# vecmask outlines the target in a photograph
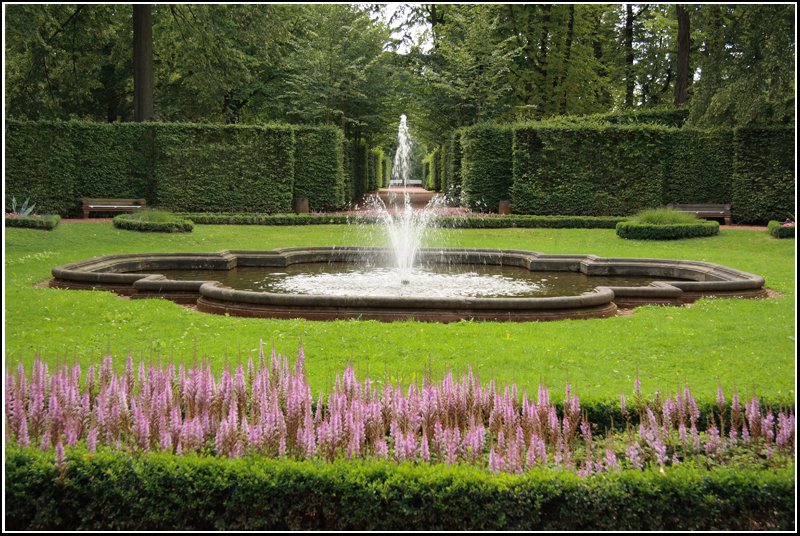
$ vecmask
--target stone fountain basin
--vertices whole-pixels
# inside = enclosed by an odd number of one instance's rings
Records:
[[[371,247],[313,247],[278,249],[267,251],[227,250],[216,253],[146,253],[103,256],[54,268],[49,285],[54,288],[108,290],[133,298],[166,298],[178,303],[195,305],[199,311],[238,316],[274,318],[304,318],[314,320],[347,319],[371,319],[383,321],[409,320],[449,322],[467,319],[494,321],[525,321],[607,317],[615,315],[618,308],[629,308],[644,304],[683,305],[704,297],[734,297],[753,298],[766,296],[763,277],[709,262],[626,258],[603,258],[592,255],[551,255],[519,250],[473,249],[421,249],[418,255],[419,261],[517,266],[533,271],[559,271],[608,276],[644,276],[664,279],[643,287],[601,286],[579,295],[551,297],[448,298],[417,296],[322,296],[237,290],[212,280],[195,281],[171,280],[160,274],[125,273],[150,270],[228,270],[238,267],[284,267],[299,263],[356,262],[366,258],[379,261],[391,258],[391,250]]]

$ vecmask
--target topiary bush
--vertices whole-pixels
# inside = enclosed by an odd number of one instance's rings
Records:
[[[180,216],[172,214],[166,211],[146,209],[148,210],[140,210],[130,214],[122,214],[114,217],[113,224],[116,228],[135,231],[148,232],[166,232],[170,233],[179,232],[191,232],[193,229],[193,221]]]
[[[667,240],[711,236],[719,234],[719,223],[714,221],[699,220],[693,214],[685,213],[669,209],[654,209],[641,212],[631,219],[616,224],[616,232],[619,237],[629,239],[654,240]]]

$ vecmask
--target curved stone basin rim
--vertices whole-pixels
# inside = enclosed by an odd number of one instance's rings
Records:
[[[244,316],[323,319],[342,318],[372,318],[380,320],[404,320],[410,317],[421,320],[448,321],[472,318],[486,320],[540,320],[612,316],[618,306],[627,307],[650,303],[680,305],[704,296],[764,297],[763,277],[716,264],[700,261],[680,261],[661,259],[603,258],[592,255],[554,255],[522,250],[422,248],[418,257],[421,262],[449,262],[457,264],[487,264],[516,266],[533,271],[539,270],[579,272],[588,275],[648,276],[666,278],[644,287],[600,287],[577,296],[513,298],[452,298],[360,296],[321,296],[247,291],[231,289],[216,281],[173,281],[160,274],[120,273],[140,270],[201,269],[227,270],[237,267],[285,267],[295,263],[352,262],[367,259],[378,261],[391,258],[392,252],[386,248],[363,247],[280,248],[268,251],[226,250],[215,253],[158,253],[113,255],[95,258],[54,268],[51,286],[61,288],[110,290],[136,298],[164,297],[182,303],[194,303],[203,311]]]

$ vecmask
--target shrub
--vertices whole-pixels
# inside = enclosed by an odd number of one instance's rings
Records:
[[[655,224],[639,223],[635,221],[625,221],[621,222],[616,225],[616,233],[620,238],[646,240],[667,240],[704,237],[713,236],[719,234],[719,223],[714,221],[699,220],[697,223],[675,224]]]
[[[491,125],[477,125],[461,131],[461,176],[462,198],[465,205],[470,209],[497,212],[500,200],[509,199],[512,180],[512,130],[511,126]]]
[[[667,208],[661,208],[657,209],[651,209],[642,211],[638,213],[633,217],[629,219],[638,223],[645,224],[659,225],[678,224],[692,224],[698,222],[698,218],[693,214],[679,211]]]
[[[729,204],[731,199],[731,183],[733,172],[733,133],[731,129],[703,130],[685,128],[678,130],[670,130],[663,140],[666,145],[665,159],[662,163],[663,167],[663,191],[662,204],[703,203]]]
[[[794,477],[792,469],[770,471],[682,468],[665,471],[624,472],[581,479],[565,472],[536,471],[522,475],[492,475],[471,468],[345,461],[327,464],[270,460],[259,457],[228,459],[194,455],[183,457],[160,453],[140,455],[68,448],[63,462],[55,462],[53,454],[14,447],[5,448],[5,524],[9,530],[355,530],[540,530],[792,530],[794,526]]]
[[[735,221],[742,223],[765,223],[771,220],[782,220],[789,214],[795,212],[795,163],[794,150],[795,128],[776,128],[742,128],[734,130],[734,155],[731,208]]]
[[[514,131],[512,204],[516,213],[548,215],[595,215],[630,214],[643,209],[662,205],[662,177],[665,154],[663,139],[669,134],[669,129],[653,126],[566,125],[562,126],[546,126],[531,124],[518,126]],[[465,143],[464,154],[467,158],[468,147]]]
[[[768,223],[768,231],[770,235],[776,238],[795,238],[795,225],[792,221],[791,225],[773,220]]]
[[[462,157],[461,140],[461,131],[457,130],[450,135],[445,151],[445,171],[443,189],[449,199],[456,201],[460,201],[461,195],[461,161]]]
[[[310,210],[317,211],[338,209],[344,206],[346,189],[343,158],[343,136],[341,130],[332,126],[294,127],[295,139],[294,197],[306,197],[309,201]]]
[[[117,216],[112,220],[115,227],[121,229],[145,232],[191,232],[193,228],[193,221],[164,211],[147,209],[138,211],[131,214],[122,214]]]
[[[102,123],[49,121],[35,122],[8,120],[6,124],[6,146],[5,157],[7,190],[35,199],[39,212],[56,213],[67,217],[80,215],[80,197],[108,198],[146,198],[149,204],[154,201],[153,166],[153,135],[155,123]]]
[[[233,126],[158,124],[156,140],[155,174],[157,178],[157,197],[159,205],[177,211],[246,211],[285,212],[292,209],[295,142],[293,128],[286,126]]]
[[[57,215],[35,215],[31,216],[21,216],[5,217],[5,227],[14,227],[52,230],[59,224],[61,217]]]

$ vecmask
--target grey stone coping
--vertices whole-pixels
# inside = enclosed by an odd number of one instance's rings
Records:
[[[592,255],[545,254],[521,250],[429,248],[419,250],[418,259],[423,262],[452,262],[462,264],[510,265],[535,270],[582,272],[587,275],[649,276],[666,278],[645,287],[598,287],[581,295],[533,298],[458,298],[299,295],[235,290],[217,281],[176,281],[159,274],[132,274],[123,272],[165,269],[206,269],[227,270],[239,266],[282,267],[297,263],[320,262],[350,262],[367,257],[378,260],[392,257],[392,252],[384,247],[318,247],[284,248],[266,251],[226,250],[215,253],[149,253],[113,255],[95,258],[54,268],[52,285],[64,288],[110,287],[117,291],[122,287],[134,297],[154,297],[162,293],[165,297],[193,295],[215,303],[236,303],[259,310],[272,307],[295,310],[318,308],[431,311],[489,311],[508,310],[512,315],[526,312],[591,309],[610,304],[616,299],[626,303],[680,303],[716,293],[754,297],[763,295],[764,277],[708,262],[664,259],[603,258]]]

